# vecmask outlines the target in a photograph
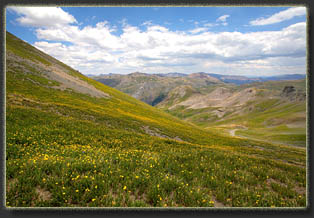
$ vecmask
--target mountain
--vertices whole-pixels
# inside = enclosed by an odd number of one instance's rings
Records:
[[[289,80],[294,80],[303,79],[307,76],[304,74],[286,74],[277,76],[273,76],[255,77],[250,77],[234,75],[225,75],[208,73],[207,74],[220,80],[226,83],[231,83],[239,85],[251,83],[256,82],[274,81]]]
[[[117,90],[85,76],[79,72],[6,32],[6,104],[5,149],[6,207],[187,207],[217,207],[221,206],[266,207],[306,207],[306,149],[226,136],[212,130],[205,130],[193,124],[179,119]],[[194,87],[185,86],[186,97],[197,93]],[[139,80],[146,79],[145,75],[136,74],[129,76]],[[293,89],[287,87],[285,94],[293,93]]]
[[[299,146],[306,146],[306,79],[300,80],[278,81],[271,81],[247,84],[239,86],[230,84],[216,86],[196,92],[189,91],[189,96],[183,95],[170,95],[163,101],[155,106],[162,109],[171,114],[205,128],[215,128],[222,132],[235,134],[239,136]],[[182,94],[188,91],[181,91]]]
[[[107,75],[102,75],[90,77],[106,85],[110,86],[130,95],[135,98],[153,106],[157,104],[163,100],[168,94],[171,90],[181,85],[186,86],[190,86],[197,89],[202,87],[206,87],[212,84],[217,84],[223,83],[217,79],[206,74],[197,73],[188,75],[184,75],[176,73],[172,73],[161,76],[161,74],[150,74],[135,72],[130,74],[124,75],[113,74]]]
[[[217,83],[221,82],[220,80],[205,73],[200,72],[198,73],[193,73],[188,75],[189,78],[194,78],[203,79],[210,82]]]
[[[259,82],[263,81],[259,78],[251,78],[244,76],[233,75],[229,75],[213,74],[209,73],[207,74],[222,81],[226,83],[231,83],[239,85],[244,84],[255,82]]]
[[[162,77],[184,77],[188,75],[186,74],[175,72],[170,72],[172,73],[158,74],[154,74]]]
[[[104,74],[96,76],[90,76],[90,78],[94,79],[106,85],[110,86],[130,95],[153,106],[163,101],[173,89],[179,86],[190,86],[198,90],[215,86],[216,85],[225,85],[223,83],[240,85],[254,83],[258,82],[291,80],[304,79],[305,75],[296,74],[267,77],[259,77],[251,78],[243,76],[227,75],[216,74],[201,72],[189,74],[184,74],[175,72],[164,74],[148,74],[139,72],[136,72],[125,75],[117,74]]]
[[[236,76],[215,74],[211,74],[203,72],[194,73],[183,76],[177,73],[169,74],[173,76],[162,76],[136,72],[126,75],[115,75],[92,77],[100,82],[115,88],[151,105],[161,109],[173,115],[202,127],[218,128],[221,132],[222,125],[224,132],[228,132],[232,131],[243,136],[259,139],[300,146],[306,146],[306,81],[303,75],[296,74],[268,77],[262,77],[250,78],[243,76]],[[267,119],[262,122],[248,124],[244,124],[241,120],[254,115],[254,117],[264,116],[263,113],[268,113]],[[277,114],[276,110],[284,110],[287,114],[282,118],[282,122],[273,124],[273,120],[277,120]],[[254,111],[255,107],[259,108],[262,104],[269,105],[264,111]],[[284,93],[284,88],[292,87],[293,92],[289,93]],[[241,128],[236,130],[232,126],[237,126]],[[293,109],[293,104],[299,109]],[[262,132],[257,136],[256,131]],[[298,90],[293,90],[295,85]],[[269,114],[268,111],[274,111]],[[256,129],[256,125],[260,128]]]
[[[289,80],[297,80],[306,78],[306,75],[304,74],[283,74],[285,75],[273,76],[265,77],[261,77],[259,78],[263,81],[272,81]]]

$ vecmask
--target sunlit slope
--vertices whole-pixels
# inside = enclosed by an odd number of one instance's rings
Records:
[[[216,129],[229,135],[230,131],[239,136],[252,138],[297,146],[306,146],[306,82],[303,78],[302,80],[286,81],[274,81],[254,83],[240,86],[231,85],[219,86],[213,86],[206,90],[202,90],[198,93],[195,92],[187,98],[181,97],[175,93],[169,98],[157,105],[157,107],[161,108],[173,115],[202,127],[210,129]]]
[[[121,129],[146,134],[159,134],[164,137],[179,138],[182,140],[193,142],[196,140],[203,143],[208,143],[207,135],[205,136],[203,131],[192,125],[182,121],[112,88],[95,81],[84,76],[78,72],[16,38],[8,33],[7,36],[7,73],[6,78],[7,100],[8,106],[33,108],[33,109],[45,111],[89,121],[106,124],[111,129]],[[211,139],[221,139],[211,134]],[[72,84],[63,83],[69,80],[73,80]],[[87,87],[85,90],[81,88],[82,84]]]
[[[6,206],[63,206],[67,207],[102,206],[106,207],[115,206],[208,206],[293,206],[304,207],[306,203],[306,192],[305,149],[293,148],[221,136],[201,129],[193,125],[178,119],[116,90],[86,77],[71,68],[7,33],[6,38]]]

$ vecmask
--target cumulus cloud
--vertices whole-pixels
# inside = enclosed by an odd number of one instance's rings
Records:
[[[135,27],[129,25],[123,28],[123,33],[119,36],[112,35],[106,26],[86,27],[82,29],[65,27],[59,30],[71,35],[72,47],[54,43],[51,47],[49,42],[41,43],[42,42],[35,43],[35,46],[75,67],[86,71],[89,73],[103,73],[104,69],[110,72],[143,71],[151,72],[176,70],[182,72],[195,69],[206,71],[210,71],[216,68],[216,72],[225,70],[225,66],[229,66],[228,73],[234,72],[243,73],[253,69],[253,71],[272,72],[276,69],[281,73],[283,68],[279,64],[278,60],[292,59],[291,60],[302,58],[305,60],[306,51],[305,46],[305,23],[298,23],[278,31],[272,31],[245,33],[235,32],[225,32],[217,33],[207,32],[202,29],[196,29],[191,32],[175,32],[160,26],[150,26],[146,31],[142,31]],[[84,68],[79,64],[99,60],[90,68]],[[46,30],[44,39],[49,39],[54,37],[54,32]],[[296,67],[295,71],[301,72],[305,72],[305,65]],[[218,63],[221,68],[213,67],[210,63]],[[292,73],[291,66],[287,71]],[[69,35],[61,40],[66,40]],[[277,69],[274,65],[278,65]]]
[[[259,18],[250,22],[250,24],[254,26],[263,25],[268,25],[281,22],[287,20],[289,20],[295,17],[300,16],[306,15],[306,8],[304,7],[294,7],[277,13],[267,18]]]
[[[306,48],[305,43],[306,31],[306,23],[302,22],[291,25],[278,31],[250,32],[246,33],[236,32],[211,32],[206,28],[201,27],[186,31],[174,31],[160,25],[155,25],[147,21],[145,31],[129,24],[126,20],[122,20],[121,35],[115,34],[115,28],[111,26],[109,22],[103,21],[91,26],[81,28],[72,21],[61,26],[49,25],[38,26],[35,32],[39,41],[33,43],[36,47],[86,74],[117,73],[128,73],[136,71],[140,71],[148,73],[176,72],[189,73],[199,71],[234,74],[248,74],[261,73],[265,74],[286,73],[305,73],[305,62]],[[220,17],[219,22],[224,22],[229,17],[225,15]],[[62,42],[70,42],[67,46]]]
[[[22,16],[17,19],[17,21],[22,25],[32,26],[37,27],[48,27],[64,25],[72,23],[77,23],[76,19],[70,14],[57,7],[8,7],[8,11],[9,10],[15,11],[18,14]]]

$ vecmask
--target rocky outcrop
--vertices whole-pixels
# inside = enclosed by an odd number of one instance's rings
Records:
[[[285,96],[290,96],[291,94],[296,92],[295,87],[293,86],[285,86],[282,92],[282,95]]]
[[[281,97],[289,99],[291,101],[304,101],[306,98],[306,93],[301,92],[297,90],[296,89],[294,86],[285,86],[280,95]]]

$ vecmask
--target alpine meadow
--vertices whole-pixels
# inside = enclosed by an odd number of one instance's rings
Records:
[[[61,208],[94,207],[99,208],[126,207],[181,208],[185,207],[202,208],[304,208],[308,207],[306,111],[306,77],[287,73],[280,77],[250,77],[199,72],[188,74],[175,72],[171,73],[152,73],[106,74],[89,75],[46,52],[38,44],[23,40],[8,30],[5,34],[6,84],[5,105],[5,203],[7,208]],[[222,28],[227,26],[228,16],[216,20]],[[38,36],[45,38],[45,29],[36,29]],[[55,42],[55,50],[60,49]]]

